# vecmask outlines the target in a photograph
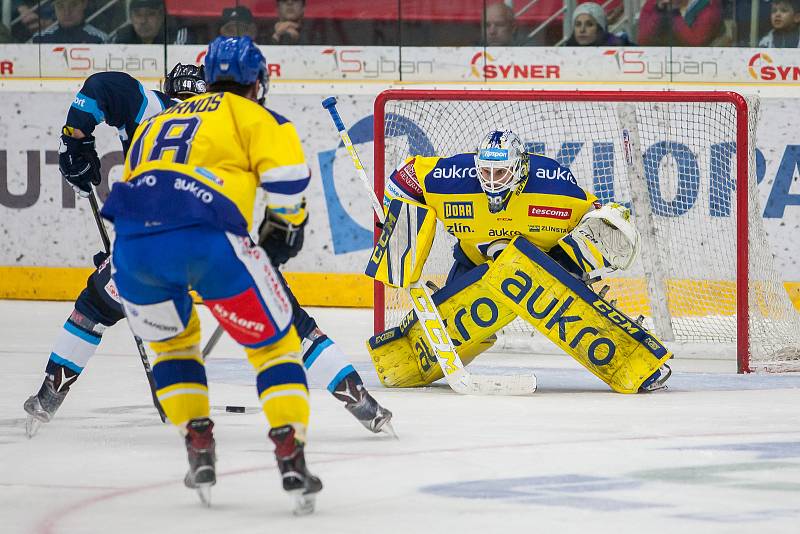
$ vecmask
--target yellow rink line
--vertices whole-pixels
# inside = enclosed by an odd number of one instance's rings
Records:
[[[697,317],[713,315],[734,315],[736,311],[735,282],[731,281],[699,280],[667,280],[667,285],[669,313],[674,317]],[[647,289],[644,279],[609,278],[594,285],[593,289],[598,292],[604,284],[610,286],[605,300],[616,300],[620,309],[631,315],[651,315],[650,305],[646,293]],[[770,308],[770,300],[761,298],[763,284],[755,283],[751,289],[751,305],[759,306],[763,315],[769,317],[777,311]],[[784,282],[783,284],[796,310],[800,311],[800,282]]]
[[[88,268],[0,266],[0,299],[51,300],[74,300],[85,286],[86,279],[93,270]],[[372,307],[372,280],[361,274],[353,273],[298,273],[286,272],[285,276],[299,302],[305,306],[351,307]],[[668,285],[671,313],[675,316],[702,315],[706,314],[729,315],[734,312],[735,300],[722,298],[721,295],[733,295],[733,283],[725,281],[670,281]],[[606,283],[611,286],[607,299],[618,299],[619,306],[629,314],[649,314],[649,308],[644,296],[645,282],[640,279],[610,279]],[[796,309],[800,310],[800,282],[785,282],[784,285]],[[687,303],[688,296],[696,295],[700,296],[699,302],[709,303],[705,310],[697,303]],[[599,284],[593,288],[599,290]]]
[[[76,299],[80,292],[85,286],[86,280],[93,270],[88,268],[0,266],[0,299],[50,300],[67,301]],[[307,306],[355,307],[372,307],[372,280],[361,274],[352,273],[296,273],[286,272],[285,276],[300,304]]]

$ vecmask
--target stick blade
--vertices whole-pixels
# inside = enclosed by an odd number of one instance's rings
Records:
[[[449,384],[454,391],[461,394],[511,396],[521,396],[533,394],[537,387],[537,379],[533,373],[520,375],[472,375],[466,371],[452,381],[448,380]]]

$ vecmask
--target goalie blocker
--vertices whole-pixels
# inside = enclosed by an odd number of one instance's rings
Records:
[[[433,299],[447,325],[447,329],[464,363],[468,363],[494,343],[493,334],[519,315],[618,393],[636,393],[645,380],[656,372],[672,355],[655,336],[640,326],[570,274],[554,260],[522,237],[518,237],[493,261],[475,268],[434,294]],[[442,377],[441,369],[437,366],[415,314],[411,311],[399,325],[370,338],[367,345],[380,379],[386,387],[413,387],[426,385]]]

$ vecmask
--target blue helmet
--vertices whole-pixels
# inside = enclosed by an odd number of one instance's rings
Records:
[[[244,85],[251,85],[259,81],[266,87],[268,81],[267,76],[266,60],[259,49],[248,36],[234,37],[226,37],[220,36],[210,43],[205,59],[205,73],[206,81],[210,84],[222,81],[229,81]]]

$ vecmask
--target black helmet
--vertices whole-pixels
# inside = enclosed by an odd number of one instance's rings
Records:
[[[204,66],[198,66],[191,64],[182,65],[181,63],[177,63],[172,70],[166,77],[164,85],[164,92],[170,97],[182,100],[198,94],[202,94],[206,92],[205,71]]]

